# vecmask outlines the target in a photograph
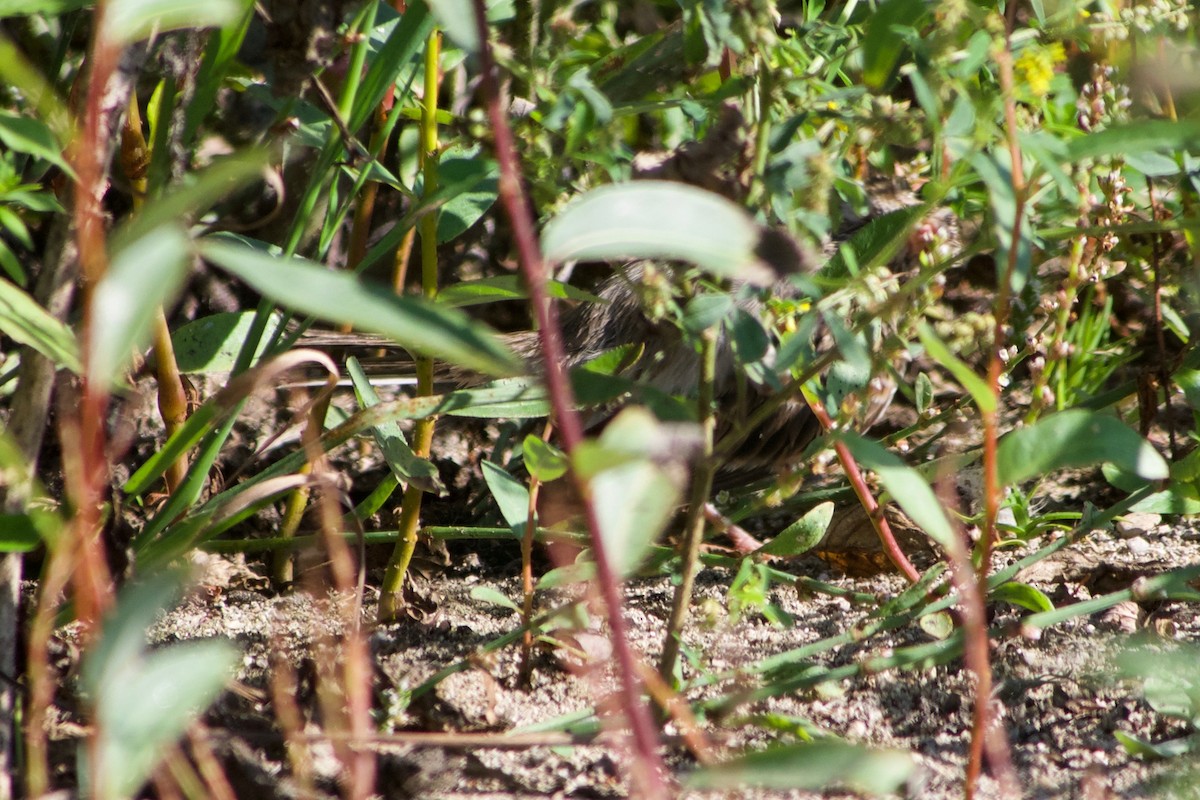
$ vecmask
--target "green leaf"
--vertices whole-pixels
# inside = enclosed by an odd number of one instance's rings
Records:
[[[523,529],[528,520],[530,500],[528,489],[500,466],[491,461],[482,461],[482,470],[487,485],[498,505],[505,521],[515,530]]]
[[[921,322],[918,326],[918,335],[929,356],[942,366],[947,369],[971,396],[979,409],[984,413],[994,412],[996,408],[996,399],[985,380],[977,375],[969,366],[954,355],[928,324]]]
[[[0,331],[17,342],[31,347],[55,363],[68,369],[77,374],[81,371],[80,359],[74,334],[69,328],[42,308],[25,292],[7,280],[0,278]]]
[[[531,434],[526,437],[523,443],[523,450],[526,468],[543,483],[553,481],[565,474],[568,468],[567,456],[559,448],[555,447],[539,437]]]
[[[823,740],[792,745],[771,747],[764,751],[751,753],[695,772],[685,782],[689,790],[732,790],[749,787],[783,790],[794,789],[823,790],[831,784],[841,784],[869,794],[884,794],[899,791],[915,767],[912,756],[904,751],[872,749],[835,740]]]
[[[919,205],[890,212],[873,219],[852,235],[835,253],[821,271],[821,277],[833,279],[845,277],[850,271],[845,249],[853,254],[853,261],[859,269],[869,269],[887,262],[904,245],[911,230],[929,211],[928,205]]]
[[[522,284],[522,278],[516,274],[506,274],[452,284],[439,290],[438,302],[458,308],[488,303],[509,300],[525,300],[528,296]],[[551,280],[546,282],[547,295],[554,298],[594,302],[604,302],[595,295],[559,281]]]
[[[787,527],[771,540],[756,551],[761,554],[786,557],[802,554],[816,546],[824,537],[832,518],[835,505],[831,502],[824,502],[813,508],[801,518]]]
[[[1000,585],[990,591],[989,597],[994,600],[1005,602],[1021,607],[1033,613],[1037,613],[1055,610],[1052,602],[1043,592],[1027,584],[1010,581]]]
[[[97,698],[96,718],[99,735],[96,749],[100,762],[101,785],[96,787],[99,798],[123,798],[132,796],[145,782],[166,751],[217,697],[231,678],[240,658],[237,648],[225,639],[210,639],[178,643],[122,664],[120,679],[107,684]]]
[[[876,91],[886,88],[894,78],[902,55],[907,46],[903,37],[896,34],[895,27],[901,25],[909,27],[918,24],[924,15],[927,7],[923,0],[887,0],[878,6],[869,19],[862,45],[863,57],[863,81],[870,88]]]
[[[932,488],[916,470],[906,465],[900,458],[877,443],[849,432],[843,432],[838,436],[848,447],[856,460],[863,466],[875,471],[890,496],[923,531],[943,548],[948,550],[956,545],[952,538],[956,535],[945,512]]]
[[[219,27],[238,19],[245,5],[245,0],[111,0],[105,7],[103,34],[107,40],[120,44],[128,44],[154,35],[187,28]]]
[[[736,309],[733,298],[726,294],[720,293],[700,294],[690,299],[685,309],[683,323],[685,328],[690,332],[698,334],[720,323]]]
[[[917,376],[914,387],[915,405],[919,414],[925,414],[932,406],[934,398],[934,389],[931,381],[925,372],[921,372]]]
[[[1168,477],[1169,469],[1165,460],[1149,443],[1114,417],[1099,413],[1078,409],[1054,414],[1005,436],[999,444],[998,459],[999,479],[1002,485],[1009,486],[1034,477],[1040,477],[1060,469],[1092,466],[1108,462],[1148,480],[1161,480]]]
[[[462,185],[463,190],[448,200],[438,211],[437,243],[445,243],[458,237],[478,221],[495,202],[498,192],[498,166],[496,161],[479,156],[478,147],[466,152],[461,148],[451,148],[441,156],[438,166],[439,179],[445,184]]]
[[[212,701],[228,681],[240,657],[232,643],[217,639],[179,644],[149,652],[144,636],[161,611],[177,598],[181,590],[181,575],[176,572],[161,572],[146,581],[125,587],[104,627],[102,639],[84,661],[81,671],[81,683],[94,702],[98,737],[94,751],[100,762],[92,774],[99,774],[101,783],[93,788],[98,798],[122,798],[131,796],[144,783],[166,749]]]
[[[556,263],[572,260],[610,260],[660,258],[686,261],[718,275],[768,281],[772,273],[754,254],[760,238],[759,228],[743,209],[717,194],[681,183],[647,180],[595,188],[576,199],[546,226],[541,240],[546,259]]]
[[[43,540],[40,532],[33,520],[28,514],[18,513],[2,513],[0,517],[0,552],[29,552],[40,546]]]
[[[156,313],[173,299],[186,276],[191,254],[189,241],[183,231],[173,225],[165,225],[130,243],[113,255],[107,272],[95,287],[91,305],[95,322],[90,332],[87,378],[97,384],[108,387],[116,384],[134,352],[143,348],[149,338]]]
[[[398,344],[413,352],[438,358],[487,374],[505,375],[521,372],[521,363],[486,327],[471,320],[459,311],[435,304],[420,298],[396,295],[387,287],[365,283],[348,273],[331,271],[306,259],[274,257],[227,237],[213,236],[199,243],[201,254],[273,300],[300,312],[390,337]]]
[[[1142,120],[1101,130],[1070,141],[1066,148],[1066,157],[1070,162],[1088,158],[1099,158],[1157,151],[1168,151],[1185,150],[1193,147],[1200,136],[1200,120]]]
[[[227,373],[233,370],[238,355],[254,323],[256,311],[224,312],[196,319],[177,328],[172,334],[172,341],[177,363],[181,372],[198,374]],[[283,323],[283,316],[275,311],[266,325],[269,332]],[[268,337],[261,337],[256,353],[256,358],[265,351]]]
[[[42,14],[49,16],[57,15],[76,10],[93,4],[94,0],[0,0],[0,17],[25,16]]]
[[[436,466],[427,459],[418,457],[409,446],[397,422],[391,420],[372,427],[372,433],[383,454],[394,476],[403,483],[416,487],[426,492],[442,495],[446,491]],[[351,357],[346,364],[360,406],[365,409],[378,405],[380,400],[369,380],[356,358]]]
[[[25,153],[42,159],[60,168],[70,176],[74,177],[74,172],[63,157],[64,146],[58,141],[49,127],[41,120],[0,110],[0,142],[8,149],[16,152]]]
[[[514,601],[493,587],[489,586],[477,586],[470,589],[469,596],[473,599],[483,602],[507,608],[515,612],[520,613],[521,609]]]

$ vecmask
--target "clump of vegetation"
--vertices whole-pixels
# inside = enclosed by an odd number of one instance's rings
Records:
[[[538,591],[572,582],[587,586],[607,613],[623,721],[634,737],[633,792],[652,798],[691,788],[852,786],[883,794],[904,785],[911,759],[788,728],[802,740],[671,776],[647,695],[676,719],[699,718],[850,675],[962,659],[975,676],[974,727],[965,791],[974,793],[984,760],[1008,797],[1020,785],[993,709],[988,603],[1022,606],[1025,633],[1132,599],[1194,599],[1190,567],[1084,603],[1059,606],[1015,575],[1129,511],[1196,514],[1193,421],[1199,408],[1189,289],[1197,130],[1190,85],[1172,83],[1196,48],[1188,5],[882,3],[535,2],[251,3],[246,0],[0,3],[0,391],[3,395],[0,640],[0,797],[59,790],[45,728],[59,683],[48,654],[57,625],[76,622],[82,654],[78,787],[99,797],[135,796],[152,778],[160,795],[224,792],[219,762],[175,745],[231,677],[237,652],[218,641],[146,650],[144,632],[188,583],[178,566],[202,550],[274,554],[263,564],[280,592],[331,585],[341,597],[345,635],[318,658],[324,710],[346,797],[377,792],[376,756],[366,747],[378,720],[367,627],[405,617],[407,572],[422,541],[462,534],[520,542],[522,597],[481,590],[477,599],[519,609],[522,626],[495,646],[520,646],[527,680],[536,644],[557,643],[567,611],[542,611]],[[867,513],[887,562],[912,584],[896,597],[855,597],[878,607],[867,627],[738,669],[759,683],[679,711],[685,691],[720,681],[684,643],[694,577],[704,562],[733,566],[730,618],[759,613],[782,627],[793,622],[769,597],[772,584],[843,591],[788,571],[787,557],[830,548],[829,473]],[[437,466],[439,419],[550,420],[519,439],[487,438],[473,497],[489,495],[499,513],[428,522],[448,479]],[[656,677],[641,669],[626,639],[620,583],[638,572],[671,575],[675,604]],[[384,399],[361,364],[310,345],[313,327],[375,335],[411,356],[412,389]],[[250,398],[304,381],[313,387],[284,416],[300,433],[269,453],[238,434]],[[817,654],[917,622],[937,639],[834,674],[809,662]],[[1088,508],[1045,508],[1040,483],[1065,470],[1103,466],[1107,487]],[[280,692],[273,707],[297,780],[311,782],[302,730]],[[937,555],[925,572],[882,509],[895,504]],[[364,609],[368,545],[391,544],[375,606]],[[741,527],[785,511],[798,520],[759,549]],[[568,541],[580,558],[538,574],[537,544]],[[342,472],[351,442],[387,464],[368,478]],[[538,498],[563,487],[573,513],[548,529]],[[955,476],[975,464],[980,476],[967,504],[957,501]],[[159,421],[135,419],[145,387],[155,387]],[[716,529],[735,539],[735,556],[703,550]],[[342,377],[353,383],[355,411],[330,405]],[[1023,560],[996,567],[996,549],[1031,542]],[[602,265],[598,281],[569,281],[574,264]],[[871,432],[889,401],[912,412]],[[622,313],[636,335],[598,335]],[[36,587],[15,605],[23,573]],[[812,435],[769,426],[784,417]],[[320,567],[296,558],[316,549]]]

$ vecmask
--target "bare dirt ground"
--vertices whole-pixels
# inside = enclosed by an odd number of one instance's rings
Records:
[[[503,561],[507,545],[486,545],[486,557],[458,544],[451,549],[451,566],[416,582],[417,592],[429,600],[424,618],[371,628],[374,611],[370,589],[362,615],[374,661],[377,716],[380,783],[385,797],[625,797],[628,754],[619,736],[549,724],[573,714],[582,719],[613,687],[606,640],[598,623],[557,637],[576,645],[575,657],[547,648],[538,650],[531,688],[519,687],[519,646],[490,650],[489,644],[520,626],[517,613],[470,597],[471,590],[485,585],[515,599],[520,585]],[[1200,624],[1187,603],[1126,603],[1039,632],[993,640],[996,697],[1027,798],[1195,796],[1195,788],[1168,781],[1180,760],[1154,763],[1129,757],[1114,735],[1118,730],[1154,742],[1185,734],[1187,727],[1150,709],[1136,683],[1116,679],[1112,656],[1138,631],[1165,651],[1200,638]],[[349,599],[303,593],[275,596],[263,590],[266,582],[238,559],[202,555],[200,588],[161,620],[150,636],[155,645],[206,637],[228,637],[245,652],[237,681],[205,717],[210,741],[239,797],[301,797],[301,789],[290,775],[271,700],[272,660],[281,654],[300,676],[296,698],[313,734],[320,731],[313,675],[314,651],[337,644],[343,625],[339,607]],[[796,739],[781,729],[781,720],[819,736],[823,732],[859,743],[911,751],[919,764],[906,794],[922,798],[960,797],[970,725],[971,679],[957,657],[947,663],[859,674],[715,712],[699,725],[715,756]],[[779,626],[754,613],[729,621],[729,570],[707,568],[700,577],[695,614],[687,632],[687,679],[716,678],[710,685],[687,691],[690,701],[752,691],[767,682],[750,668],[763,658],[850,631],[868,621],[876,605],[774,585],[769,598],[793,617],[793,625]],[[1200,527],[1175,523],[1097,532],[1021,576],[1062,605],[1127,586],[1138,577],[1200,562]],[[635,649],[648,664],[656,663],[673,588],[667,578],[644,578],[627,585],[626,610]],[[937,641],[916,623],[805,658],[806,669],[825,670],[858,664],[901,647]],[[840,577],[813,560],[789,568],[844,589],[887,599],[904,588],[896,576]],[[337,766],[328,741],[314,735],[308,753],[318,796],[336,796]],[[668,723],[667,760],[680,777],[697,766],[674,725]],[[68,690],[61,699],[56,736],[65,747],[77,736]],[[1019,630],[1017,609],[995,604],[993,629]],[[448,666],[460,669],[408,704],[406,694]],[[745,791],[744,797],[839,797],[837,789],[818,794]],[[570,598],[561,591],[539,598],[544,609]],[[984,778],[982,797],[998,796],[993,783]],[[1028,551],[1005,551],[1000,562]]]

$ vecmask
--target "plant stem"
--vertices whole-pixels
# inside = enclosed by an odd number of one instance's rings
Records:
[[[403,604],[403,584],[417,544],[423,491],[410,483],[403,494],[401,515],[398,526],[402,534],[389,561],[381,589],[378,617],[381,621],[393,619]],[[441,32],[435,29],[429,35],[425,51],[424,103],[422,111],[420,152],[423,174],[423,193],[427,198],[438,190],[438,136],[437,121]],[[420,219],[422,294],[429,299],[435,299],[438,290],[437,231],[438,215],[430,213]],[[413,452],[417,457],[427,458],[431,450],[436,418],[429,416],[416,421],[413,433]],[[433,396],[433,360],[427,357],[420,357],[416,359],[417,396]]]
[[[715,425],[713,402],[716,367],[716,330],[710,327],[702,333],[700,341],[701,370],[698,391],[697,416],[702,432],[702,459],[693,476],[684,536],[680,549],[682,557],[681,578],[674,595],[671,613],[667,625],[659,671],[664,681],[670,685],[677,666],[683,629],[689,614],[705,526],[705,507],[711,492],[716,463],[712,456]]]
[[[484,0],[473,0],[480,43],[481,85],[493,131],[495,150],[500,169],[499,196],[512,226],[520,265],[538,328],[546,382],[554,418],[569,457],[583,440],[582,424],[575,410],[574,395],[563,368],[565,361],[557,313],[546,292],[546,269],[521,181],[514,140],[501,100],[490,44]],[[588,483],[573,468],[570,472],[579,492],[591,539],[599,592],[607,609],[616,664],[621,683],[620,702],[633,736],[635,748],[632,776],[634,795],[653,800],[667,796],[664,766],[658,753],[659,737],[643,698],[636,660],[629,646],[618,583],[599,531],[598,519]]]

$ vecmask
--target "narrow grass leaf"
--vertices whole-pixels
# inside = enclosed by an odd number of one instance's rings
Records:
[[[77,374],[81,371],[80,357],[74,334],[67,326],[47,312],[28,294],[6,279],[0,279],[0,332],[19,343],[31,347],[57,365],[62,366]]]
[[[796,789],[821,790],[832,784],[842,785],[870,794],[886,794],[901,789],[916,765],[909,753],[896,750],[877,750],[834,740],[826,740],[793,745],[771,747],[693,773],[686,781],[687,788],[693,790],[732,790],[748,787],[782,790]]]
[[[1112,416],[1079,409],[1054,414],[1007,435],[1000,443],[998,453],[999,479],[1002,485],[1012,485],[1062,469],[1092,466],[1105,463],[1111,463],[1146,480],[1162,480],[1168,477],[1169,469],[1165,460],[1146,440]]]
[[[86,375],[91,382],[108,387],[115,384],[135,352],[147,342],[157,310],[171,301],[186,276],[191,253],[189,241],[182,231],[173,225],[158,227],[115,253],[107,272],[95,287],[92,300],[93,315],[97,323],[91,329]]]
[[[112,0],[105,8],[103,35],[109,40],[123,45],[147,38],[153,34],[188,28],[198,28],[222,26],[237,19],[247,4],[246,0]]]
[[[843,432],[838,436],[847,446],[856,460],[863,466],[875,472],[891,497],[924,532],[944,549],[953,547],[955,533],[943,508],[932,488],[916,470],[906,465],[900,458],[877,443],[849,432]]]
[[[583,194],[547,225],[541,238],[546,258],[557,263],[573,260],[612,260],[646,258],[665,258],[690,262],[717,275],[752,279],[769,278],[770,272],[754,254],[760,238],[758,226],[741,207],[714,193],[680,183],[649,180],[601,187]]]
[[[385,286],[368,284],[345,272],[334,272],[304,259],[275,257],[226,237],[210,237],[199,244],[202,255],[275,301],[300,312],[389,337],[409,351],[442,359],[486,374],[505,375],[520,372],[520,362],[486,327],[471,320],[460,312],[419,298],[398,296]]]

